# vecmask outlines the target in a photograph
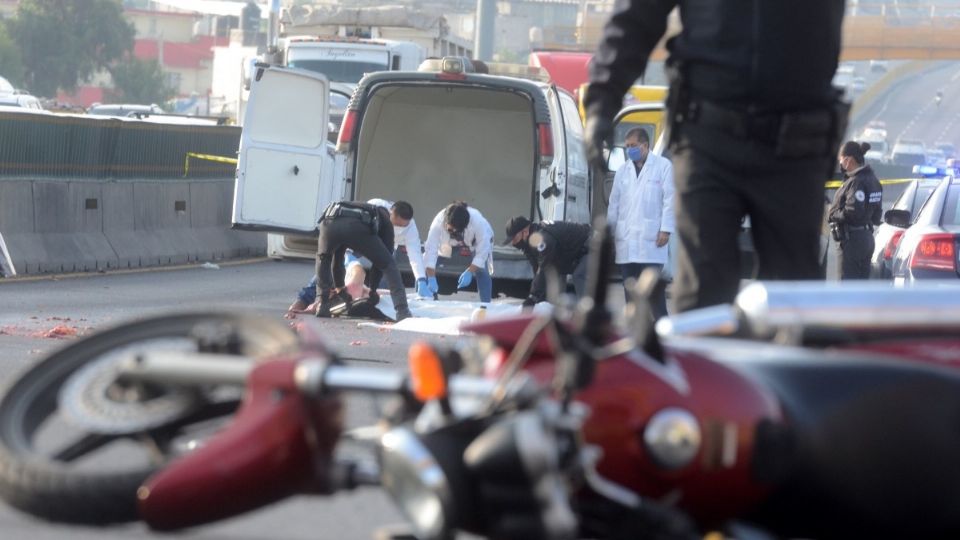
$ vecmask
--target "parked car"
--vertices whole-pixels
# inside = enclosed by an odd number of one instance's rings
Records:
[[[145,115],[156,115],[165,114],[165,111],[159,106],[155,104],[146,105],[134,104],[103,104],[95,103],[87,110],[87,114],[105,116],[134,117]]]
[[[888,61],[882,60],[871,60],[869,64],[869,68],[871,72],[876,73],[883,73],[887,71],[889,66]]]
[[[955,158],[957,157],[956,148],[954,144],[950,142],[942,141],[937,141],[934,145],[934,147],[942,151],[947,159]]]
[[[237,227],[282,232],[283,246],[267,245],[272,257],[315,255],[317,221],[325,206],[333,200],[382,198],[408,201],[414,206],[422,237],[434,214],[454,200],[463,200],[479,209],[494,227],[498,246],[493,247],[497,280],[527,280],[533,277],[527,260],[517,249],[500,245],[503,223],[516,214],[536,220],[590,221],[592,190],[583,143],[583,129],[573,96],[544,82],[522,78],[530,68],[486,64],[491,74],[476,73],[468,60],[456,56],[426,61],[417,72],[390,71],[367,74],[357,86],[343,120],[335,155],[320,144],[327,138],[329,82],[320,74],[274,66],[257,66],[240,146],[233,220]],[[470,261],[456,252],[446,265],[436,269],[441,276],[458,276]],[[408,262],[401,260],[401,271],[409,272]]]
[[[43,110],[42,104],[38,98],[32,95],[18,92],[14,92],[10,93],[0,93],[0,106],[21,108],[33,110]]]
[[[854,77],[850,83],[849,88],[850,92],[854,94],[858,94],[863,92],[866,88],[866,79],[863,77]]]
[[[934,167],[941,168],[946,167],[947,161],[947,157],[944,152],[938,148],[930,148],[926,152],[927,165]]]
[[[949,176],[941,181],[920,210],[916,219],[903,235],[893,261],[892,268],[894,283],[900,285],[906,285],[918,280],[939,279],[955,280],[960,278],[958,271],[958,257],[960,245],[960,178]]]
[[[904,190],[889,209],[906,213],[897,217],[897,212],[885,212],[884,221],[877,229],[874,235],[875,246],[871,261],[871,278],[884,279],[892,279],[892,260],[907,228],[916,220],[920,209],[942,180],[942,176],[917,178],[910,181]]]
[[[926,165],[926,150],[923,141],[902,139],[895,144],[891,153],[891,161],[894,165],[907,166],[912,167],[916,165]]]

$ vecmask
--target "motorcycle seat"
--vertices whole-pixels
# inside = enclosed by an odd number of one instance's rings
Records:
[[[756,513],[755,520],[775,531],[818,538],[885,537],[915,538],[960,537],[960,371],[952,368],[843,353],[818,353],[818,357],[769,358],[732,364],[772,389],[782,403],[786,422],[760,424],[753,468],[757,479],[775,485],[773,495]]]

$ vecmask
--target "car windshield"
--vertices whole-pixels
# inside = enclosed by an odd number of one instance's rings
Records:
[[[949,225],[956,226],[960,226],[960,180],[955,180],[948,186],[947,191],[946,198],[940,224],[944,226]]]
[[[362,62],[351,62],[340,60],[324,60],[302,59],[300,60],[291,60],[289,66],[321,73],[325,75],[330,82],[358,83],[365,73],[388,70],[387,63]]]
[[[915,221],[921,207],[929,198],[935,189],[937,185],[927,185],[921,184],[917,186],[916,194],[913,200],[912,207],[909,209],[913,217],[913,221]]]

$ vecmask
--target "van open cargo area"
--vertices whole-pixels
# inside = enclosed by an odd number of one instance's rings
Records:
[[[454,200],[463,200],[480,211],[490,222],[494,230],[496,245],[503,241],[503,226],[510,216],[531,214],[536,175],[536,132],[532,100],[522,94],[503,90],[461,86],[398,84],[374,88],[364,114],[359,135],[354,199],[365,200],[375,197],[408,201],[413,205],[421,234],[425,239],[431,220],[441,209]]]

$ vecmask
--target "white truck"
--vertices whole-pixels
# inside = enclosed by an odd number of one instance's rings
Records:
[[[283,57],[277,64],[323,73],[331,83],[343,83],[356,85],[365,73],[380,71],[416,70],[426,57],[426,51],[416,43],[390,40],[383,40],[330,36],[293,36],[279,39],[279,52]]]

